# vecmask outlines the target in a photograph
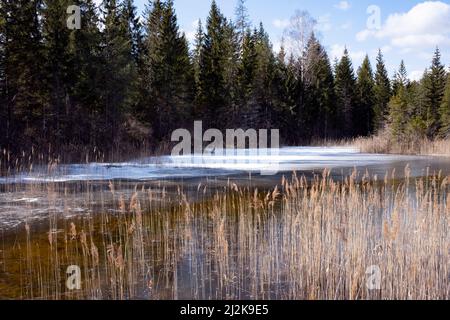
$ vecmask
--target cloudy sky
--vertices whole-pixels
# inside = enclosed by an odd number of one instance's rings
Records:
[[[391,75],[397,68],[403,58],[411,78],[416,79],[421,76],[425,68],[429,65],[436,45],[441,48],[444,63],[450,67],[450,0],[441,1],[397,0],[350,0],[346,1],[330,0],[246,0],[251,20],[255,25],[262,21],[270,35],[275,49],[279,47],[284,29],[289,22],[289,18],[298,10],[307,10],[319,23],[320,37],[332,58],[341,56],[345,46],[349,49],[355,66],[359,66],[365,54],[369,54],[370,58],[374,62],[378,48],[382,48]],[[208,14],[211,0],[174,0],[180,25],[189,37],[193,36],[197,19],[205,20]],[[234,17],[236,0],[217,0],[218,5],[227,17]],[[149,0],[135,0],[141,11]]]

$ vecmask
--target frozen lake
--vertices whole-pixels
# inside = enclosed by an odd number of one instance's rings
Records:
[[[270,151],[244,150],[221,156],[181,156],[177,157],[167,156],[147,158],[123,163],[105,163],[71,164],[61,165],[49,172],[47,166],[35,166],[31,172],[23,173],[8,177],[0,177],[0,184],[35,183],[86,181],[105,181],[116,180],[149,181],[171,179],[212,177],[220,177],[251,173],[271,176],[284,172],[332,169],[358,168],[369,169],[376,174],[384,174],[387,170],[395,168],[403,169],[408,163],[411,167],[413,176],[423,175],[426,168],[450,172],[450,160],[445,158],[438,158],[411,156],[367,154],[360,153],[357,149],[345,147],[292,147]]]
[[[418,177],[441,171],[443,175],[450,175],[450,158],[390,155],[363,154],[352,148],[344,147],[290,147],[268,152],[264,150],[259,153],[255,150],[240,151],[224,156],[212,156],[174,157],[168,156],[140,159],[123,163],[98,163],[61,165],[49,171],[47,166],[35,166],[31,172],[26,172],[6,177],[0,177],[0,229],[15,227],[26,220],[30,221],[47,217],[51,213],[57,214],[63,217],[94,213],[101,210],[113,210],[112,202],[117,200],[118,194],[127,197],[133,193],[136,188],[149,188],[167,193],[166,202],[170,202],[170,193],[175,194],[180,186],[194,201],[200,185],[208,186],[209,190],[219,187],[229,180],[244,184],[251,180],[251,186],[272,188],[279,183],[282,175],[289,175],[294,171],[310,177],[313,173],[321,173],[325,168],[330,169],[333,177],[339,179],[348,175],[355,169],[363,173],[367,172],[371,175],[377,175],[381,180],[388,173],[398,179],[404,178],[405,166],[409,166],[411,177]],[[108,186],[114,180],[116,200],[111,194]]]

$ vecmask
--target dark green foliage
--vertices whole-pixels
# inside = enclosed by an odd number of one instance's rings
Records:
[[[447,77],[447,80],[444,94],[440,108],[440,117],[441,122],[440,135],[443,138],[450,138],[450,73]]]
[[[406,67],[403,60],[402,60],[398,71],[395,73],[393,83],[393,93],[394,95],[398,94],[401,87],[409,87],[410,83],[407,72]]]
[[[374,89],[374,98],[373,121],[373,127],[375,131],[380,130],[383,126],[388,113],[388,106],[391,95],[391,87],[389,77],[384,63],[383,56],[380,49],[377,57],[377,61],[375,77]]]
[[[75,145],[86,146],[98,146],[105,143],[102,139],[98,125],[104,114],[101,102],[101,87],[98,82],[103,64],[102,55],[102,40],[99,28],[99,19],[94,4],[92,0],[83,0],[78,2],[81,8],[82,22],[82,29],[71,31],[69,41],[69,52],[71,59],[71,67],[72,67],[70,80],[71,90],[71,108],[69,122],[67,123],[71,138],[69,142]]]
[[[9,131],[8,129],[9,123],[8,114],[8,110],[6,97],[7,89],[7,80],[5,71],[6,63],[5,48],[6,44],[5,29],[5,15],[1,12],[2,8],[0,5],[0,124],[2,124],[0,127],[0,146],[6,145],[7,136]]]
[[[236,14],[236,20],[235,25],[237,37],[239,51],[239,55],[242,55],[244,43],[247,31],[251,26],[249,22],[249,18],[248,11],[245,4],[247,0],[239,0],[237,1]]]
[[[357,73],[357,85],[356,94],[357,104],[354,113],[354,126],[355,134],[359,136],[366,136],[370,134],[374,131],[373,125],[374,121],[374,115],[375,95],[373,74],[369,58],[367,54],[362,64]]]
[[[41,25],[38,17],[42,6],[41,0],[1,0],[1,10],[3,23],[2,30],[2,49],[4,58],[2,71],[4,80],[3,88],[6,118],[6,134],[2,145],[11,149],[18,144],[24,147],[37,143],[44,143],[43,135],[47,124],[44,119],[46,102],[43,94],[44,72],[43,68],[44,54],[42,43]]]
[[[192,111],[192,105],[194,94],[194,77],[189,56],[188,45],[184,35],[180,34],[172,0],[165,3],[156,0],[148,16],[147,26],[148,30],[146,42],[147,53],[144,58],[146,82],[148,95],[144,104],[148,108],[145,112],[147,119],[155,129],[155,139],[164,139],[170,136],[172,130],[186,124]]]
[[[305,89],[308,93],[305,98],[306,105],[302,116],[305,120],[306,129],[310,132],[313,137],[327,138],[333,136],[336,128],[336,119],[337,115],[335,107],[334,79],[329,59],[325,50],[313,33],[307,45],[305,57],[304,83]]]
[[[93,0],[0,0],[0,147],[16,152],[33,147],[41,152],[81,154],[89,150],[108,152],[113,155],[130,149],[139,150],[146,146],[156,147],[169,142],[172,131],[181,127],[190,128],[194,120],[202,120],[204,128],[229,128],[280,129],[282,144],[307,144],[316,139],[328,139],[369,135],[387,126],[397,139],[410,141],[411,137],[448,137],[450,130],[450,81],[440,60],[440,51],[436,50],[431,67],[420,82],[409,82],[404,61],[391,83],[380,51],[374,75],[367,56],[355,75],[348,50],[332,67],[324,47],[311,31],[315,21],[305,12],[299,12],[293,20],[302,30],[290,27],[288,34],[298,50],[288,55],[282,47],[276,56],[262,23],[252,30],[244,0],[238,0],[235,23],[224,17],[214,0],[205,25],[200,24],[192,47],[179,28],[172,0],[150,0],[142,24],[133,0],[104,0],[100,9],[96,8]],[[69,30],[66,24],[67,16],[66,9],[71,4],[80,5],[83,25],[80,30]]]
[[[444,65],[441,62],[441,55],[439,49],[436,49],[431,66],[424,78],[424,94],[425,102],[427,134],[429,138],[434,138],[439,131],[440,127],[439,110],[444,96],[446,81],[447,78]]]
[[[410,119],[409,115],[408,96],[407,88],[404,86],[399,86],[397,89],[397,93],[391,100],[389,106],[390,111],[389,115],[389,119],[393,135],[400,141],[404,140],[407,132],[408,127],[407,127]]]
[[[227,26],[228,22],[219,10],[214,0],[211,5],[211,9],[207,21],[206,31],[200,61],[200,65],[199,90],[201,94],[198,98],[199,106],[199,112],[208,127],[225,128],[231,107],[229,103],[230,99],[229,94],[231,93],[227,89],[226,66],[229,62],[230,57],[229,39],[227,39]]]
[[[351,60],[350,59],[347,49],[346,48],[344,54],[336,67],[335,76],[335,87],[337,99],[337,106],[339,114],[339,121],[338,125],[342,128],[341,135],[347,137],[353,136],[356,132],[355,127],[356,121],[359,120],[355,118],[356,96],[356,81]]]
[[[101,113],[103,114],[99,121],[99,128],[100,134],[106,141],[110,141],[113,147],[119,146],[120,140],[119,131],[124,120],[122,116],[132,108],[132,98],[134,94],[136,77],[136,71],[132,54],[132,42],[128,35],[129,27],[128,22],[123,15],[123,6],[115,0],[104,0],[103,3],[104,16],[103,21],[104,29],[102,33],[101,52],[101,66],[99,84],[102,93],[101,102]]]
[[[67,16],[66,9],[72,2],[64,0],[58,1],[44,0],[42,11],[43,20],[42,33],[43,34],[44,72],[46,79],[44,92],[48,94],[42,97],[45,101],[43,113],[43,134],[47,139],[57,145],[66,143],[65,138],[70,137],[72,133],[70,129],[73,106],[72,98],[74,81],[73,83],[73,77],[78,71],[74,63],[75,56],[72,55],[71,46],[76,44],[71,43],[71,30],[68,29],[66,23]]]

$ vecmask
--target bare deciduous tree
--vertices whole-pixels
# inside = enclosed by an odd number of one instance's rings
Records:
[[[301,60],[304,55],[305,49],[307,45],[309,39],[314,31],[317,24],[317,20],[316,20],[310,15],[308,11],[297,10],[291,18],[288,26],[284,32],[284,36],[286,48],[289,51],[293,54],[295,58]]]

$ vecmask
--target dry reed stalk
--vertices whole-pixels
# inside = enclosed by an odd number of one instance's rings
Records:
[[[199,185],[197,189],[198,202],[191,203],[180,187],[176,194],[177,200],[170,203],[165,188],[158,196],[156,191],[137,186],[131,197],[120,194],[120,187],[109,184],[109,189],[117,209],[114,215],[103,208],[100,215],[81,217],[69,222],[59,219],[54,213],[49,216],[49,233],[43,237],[29,227],[25,229],[25,245],[3,249],[22,257],[19,274],[22,279],[21,298],[79,299],[180,298],[215,299],[449,299],[449,223],[450,215],[449,178],[440,174],[412,180],[407,166],[403,183],[391,182],[393,174],[386,174],[384,182],[356,171],[341,181],[334,181],[327,170],[310,180],[294,173],[290,179],[283,177],[280,186],[269,191],[228,183],[224,191],[216,192],[210,199],[206,195],[206,186]],[[64,266],[79,264],[83,271],[83,291],[69,292],[64,286]],[[382,271],[381,290],[368,291],[366,269],[375,265]],[[54,185],[48,189],[49,203],[54,203],[56,190]]]

